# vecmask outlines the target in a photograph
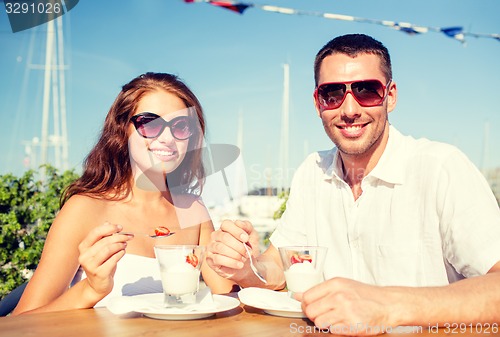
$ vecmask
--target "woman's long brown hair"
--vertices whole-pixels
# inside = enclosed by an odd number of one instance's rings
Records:
[[[132,186],[132,172],[129,154],[128,140],[129,136],[127,132],[131,116],[135,113],[136,108],[141,98],[147,93],[159,90],[164,90],[177,96],[185,103],[186,107],[191,107],[190,112],[194,110],[198,121],[198,129],[189,140],[188,152],[183,161],[175,171],[169,174],[168,184],[174,187],[184,186],[183,192],[201,193],[204,181],[204,168],[202,162],[202,147],[205,130],[205,122],[201,105],[196,97],[188,87],[175,75],[163,73],[146,73],[137,77],[124,86],[111,107],[108,113],[99,139],[84,161],[83,168],[83,174],[65,190],[61,198],[61,208],[72,195],[81,194],[111,200],[119,200],[124,198],[130,193]]]

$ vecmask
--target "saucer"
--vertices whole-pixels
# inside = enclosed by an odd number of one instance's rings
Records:
[[[300,302],[289,297],[287,292],[282,292],[259,288],[250,287],[241,290],[238,294],[241,303],[258,309],[262,309],[265,313],[276,316],[294,318],[305,318],[306,316],[302,311]]]
[[[214,315],[219,312],[227,311],[237,307],[241,304],[237,299],[222,295],[213,295],[213,302],[209,305],[202,305],[198,306],[189,305],[188,309],[177,307],[164,307],[164,293],[154,293],[152,294],[145,294],[133,296],[126,296],[127,305],[131,307],[131,311],[143,314],[145,316],[151,318],[165,320],[190,320],[206,318]],[[112,299],[117,305],[119,300],[125,297],[120,297]]]

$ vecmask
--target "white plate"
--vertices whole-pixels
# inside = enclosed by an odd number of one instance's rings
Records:
[[[188,311],[178,308],[165,308],[163,305],[164,297],[163,293],[157,293],[153,294],[147,294],[134,296],[139,302],[147,301],[149,305],[146,308],[133,310],[136,312],[141,313],[145,316],[150,318],[166,320],[189,320],[207,318],[219,312],[227,311],[238,307],[241,303],[236,299],[228,296],[220,295],[213,295],[215,307],[211,308],[202,309],[194,311]]]
[[[288,293],[259,288],[255,288],[251,287],[240,290],[238,294],[241,303],[256,308],[261,309],[265,312],[271,315],[284,317],[297,318],[304,318],[307,316],[301,311],[300,302],[297,301],[288,297]]]

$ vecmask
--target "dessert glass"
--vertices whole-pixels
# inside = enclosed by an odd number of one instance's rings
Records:
[[[156,258],[159,264],[160,271],[164,295],[164,303],[166,307],[175,306],[181,306],[196,303],[196,294],[199,290],[200,274],[200,270],[205,253],[205,247],[196,245],[156,245],[154,248]]]
[[[301,293],[306,291],[312,287],[324,281],[323,268],[327,251],[327,247],[313,246],[286,246],[284,247],[279,247],[280,256],[283,264],[285,277],[289,296],[292,297],[294,293],[299,292]]]

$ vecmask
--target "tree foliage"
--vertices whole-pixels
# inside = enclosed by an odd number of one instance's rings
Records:
[[[43,181],[37,172],[32,170],[25,172],[20,178],[10,174],[0,175],[0,299],[18,286],[27,281],[38,264],[48,231],[59,209],[60,196],[64,188],[78,177],[74,171],[69,171],[59,174],[56,169],[50,166],[44,166],[39,169],[45,173]]]

